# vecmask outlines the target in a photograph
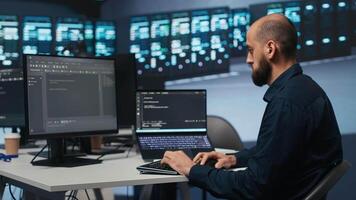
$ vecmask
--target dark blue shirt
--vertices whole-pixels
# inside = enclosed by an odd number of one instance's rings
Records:
[[[219,197],[234,199],[303,199],[330,169],[342,160],[342,154],[341,137],[332,106],[327,96],[320,86],[309,77],[304,75],[299,64],[294,64],[276,79],[265,93],[264,99],[267,103],[260,128],[256,146],[250,149],[246,149],[236,154],[237,162],[237,167],[246,166],[247,170],[235,172],[203,166],[193,166],[188,177],[191,183],[207,190]]]

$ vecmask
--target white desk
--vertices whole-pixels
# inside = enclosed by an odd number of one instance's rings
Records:
[[[50,192],[86,189],[111,187],[135,185],[156,184],[164,183],[183,182],[189,181],[186,177],[178,175],[177,176],[167,175],[152,175],[140,174],[136,169],[136,167],[144,163],[140,155],[135,155],[135,153],[131,153],[128,158],[125,158],[126,154],[110,155],[103,157],[103,163],[99,164],[84,166],[70,168],[52,167],[33,166],[30,162],[33,156],[22,152],[17,159],[13,159],[10,163],[2,162],[0,166],[0,175]]]
[[[103,162],[99,164],[76,167],[71,168],[55,167],[32,166],[30,162],[33,156],[26,153],[26,151],[20,151],[19,158],[15,159],[8,163],[1,161],[0,168],[0,176],[4,177],[8,182],[12,180],[15,181],[12,184],[20,183],[24,185],[18,185],[22,187],[25,185],[47,192],[54,193],[63,192],[73,190],[101,188],[108,188],[122,186],[124,186],[170,183],[185,182],[189,181],[186,177],[178,175],[154,175],[140,174],[136,167],[144,163],[140,156],[133,151],[126,159],[126,153],[123,154],[109,155],[103,157]]]
[[[107,188],[125,186],[171,183],[186,182],[189,180],[185,177],[180,175],[156,175],[140,174],[136,168],[138,166],[144,163],[140,155],[139,155],[132,151],[126,159],[126,153],[123,154],[109,155],[103,157],[103,162],[99,164],[69,168],[59,167],[53,167],[33,166],[30,162],[33,156],[26,153],[26,152],[39,150],[37,149],[29,149],[25,150],[20,150],[19,158],[14,159],[9,163],[1,161],[0,168],[0,175],[16,186],[16,182],[20,187],[29,186],[28,188],[36,193],[45,193],[44,196],[48,196],[52,193],[63,193],[67,191],[74,190],[101,188]],[[216,150],[224,153],[232,151],[230,150],[226,150],[218,149]]]

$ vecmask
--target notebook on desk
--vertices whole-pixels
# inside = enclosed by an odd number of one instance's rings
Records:
[[[143,160],[161,159],[166,150],[183,150],[190,153],[191,158],[199,152],[213,151],[213,148],[207,134],[207,123],[206,100],[206,90],[163,90],[161,91],[137,91],[136,100],[136,121],[135,132]]]

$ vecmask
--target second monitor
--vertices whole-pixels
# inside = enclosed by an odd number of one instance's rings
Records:
[[[24,72],[26,91],[25,99],[26,127],[30,137],[48,139],[90,135],[97,134],[113,133],[117,132],[117,121],[115,64],[114,60],[81,58],[76,58],[49,56],[27,55],[25,58],[25,67]],[[55,160],[51,160],[51,154],[49,162],[62,162],[61,159],[63,149],[61,140],[49,140],[49,147],[52,148],[50,152],[57,152]]]

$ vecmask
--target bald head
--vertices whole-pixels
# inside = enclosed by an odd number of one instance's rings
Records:
[[[269,40],[273,40],[278,44],[280,52],[283,56],[288,59],[292,59],[296,57],[297,35],[296,29],[290,20],[284,16],[279,14],[271,14],[261,18],[254,23],[251,27],[249,32],[252,34],[254,39],[260,43],[265,44]]]

